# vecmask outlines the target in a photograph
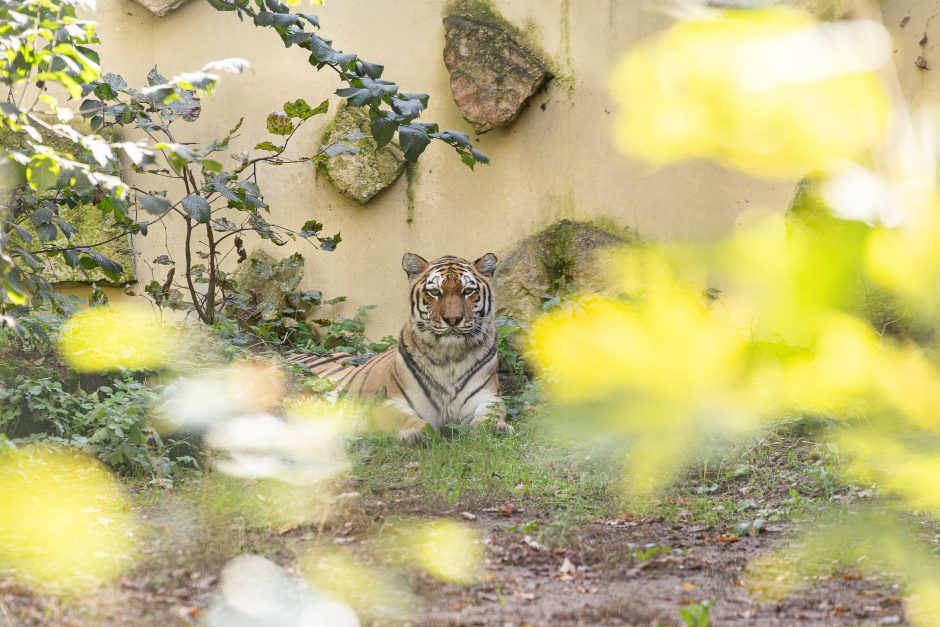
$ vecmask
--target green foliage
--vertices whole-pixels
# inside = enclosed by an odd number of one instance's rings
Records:
[[[0,435],[15,445],[26,441],[67,444],[88,452],[123,473],[164,482],[170,481],[182,470],[196,467],[196,460],[184,454],[178,455],[174,449],[184,442],[167,442],[149,423],[147,411],[157,396],[156,390],[127,375],[107,381],[106,385],[82,384],[77,373],[69,369],[58,357],[55,345],[59,328],[66,318],[61,313],[44,308],[36,310],[19,320],[17,327],[0,329],[0,419]]]
[[[0,151],[0,188],[13,195],[0,201],[0,324],[12,324],[30,309],[60,298],[43,275],[43,256],[57,256],[69,268],[84,272],[97,270],[116,283],[124,271],[120,263],[102,253],[105,244],[133,234],[146,235],[151,226],[167,219],[185,222],[183,259],[160,254],[152,264],[166,267],[165,277],[154,277],[144,290],[159,306],[193,310],[203,322],[213,325],[231,290],[231,278],[221,267],[221,259],[234,251],[241,260],[246,254],[241,234],[248,233],[279,246],[302,238],[329,252],[341,242],[341,234],[325,235],[322,224],[312,219],[296,230],[269,222],[270,209],[258,181],[258,165],[317,164],[338,154],[356,152],[355,137],[343,138],[313,154],[287,157],[289,143],[306,121],[327,112],[327,100],[314,106],[301,99],[290,100],[265,120],[271,138],[249,143],[255,150],[233,155],[234,164],[227,167],[221,158],[242,124],[240,119],[225,136],[201,145],[175,136],[178,124],[195,122],[202,114],[200,96],[213,93],[221,72],[242,73],[248,62],[235,58],[207,63],[201,69],[167,78],[154,69],[141,89],[132,87],[119,75],[101,72],[98,55],[91,46],[99,43],[93,22],[77,19],[76,8],[86,6],[82,0],[11,0],[0,5],[0,34],[5,52],[0,59],[0,81],[7,95],[0,102],[0,133],[10,139]],[[426,94],[400,92],[397,86],[380,78],[384,67],[334,50],[329,40],[304,29],[319,26],[315,15],[293,14],[279,0],[258,0],[254,9],[247,0],[211,0],[215,8],[251,17],[257,26],[273,28],[286,44],[310,51],[312,66],[333,68],[348,86],[338,91],[352,106],[368,106],[372,132],[380,144],[389,142],[396,130],[405,156],[414,161],[433,138],[450,144],[468,165],[487,161],[462,132],[438,132],[436,124],[416,121],[429,102]],[[105,220],[107,234],[98,242],[73,240],[77,229],[62,216],[62,207],[95,206]],[[176,191],[133,188],[120,178],[120,155],[124,155],[135,171],[177,180]],[[92,132],[82,134],[69,122],[74,114],[48,93],[53,85],[81,103],[77,109]],[[122,141],[116,137],[125,126],[143,130],[151,141]]]
[[[396,338],[392,336],[386,336],[377,342],[369,341],[365,335],[365,317],[370,310],[375,309],[374,305],[359,306],[356,314],[350,318],[341,317],[335,320],[320,322],[325,324],[320,343],[315,345],[307,345],[307,349],[316,352],[339,352],[351,354],[366,354],[382,352],[397,344]]]
[[[210,0],[210,4],[219,11],[235,13],[241,19],[250,18],[256,26],[273,28],[287,48],[295,47],[309,52],[308,62],[319,70],[329,66],[348,86],[335,91],[351,106],[366,107],[371,121],[370,130],[379,148],[389,143],[397,131],[399,143],[407,159],[412,162],[416,161],[433,139],[441,141],[455,149],[463,162],[472,169],[477,163],[488,163],[489,159],[471,145],[469,136],[459,131],[440,131],[437,124],[417,121],[428,105],[429,94],[402,92],[398,85],[382,78],[385,66],[362,59],[356,54],[336,50],[330,40],[312,31],[320,27],[319,18],[313,14],[292,13],[287,5],[279,0]],[[282,130],[287,126],[278,121],[277,128]]]
[[[258,183],[258,165],[311,164],[328,156],[328,147],[309,157],[287,158],[285,154],[291,140],[306,121],[328,110],[324,102],[314,108],[301,99],[284,103],[284,111],[276,111],[268,116],[266,127],[274,138],[256,144],[257,156],[246,152],[235,155],[236,166],[227,170],[216,158],[237,135],[243,120],[239,120],[223,137],[202,145],[177,143],[171,125],[196,121],[201,110],[197,92],[189,86],[215,83],[210,73],[204,81],[189,74],[169,80],[153,69],[148,76],[149,87],[142,90],[128,88],[122,78],[108,74],[90,86],[94,96],[83,103],[82,112],[101,128],[121,127],[132,125],[146,129],[152,136],[163,135],[166,141],[156,143],[152,148],[126,142],[121,147],[134,164],[135,170],[178,179],[187,193],[173,203],[162,190],[136,191],[135,203],[158,221],[176,215],[186,223],[184,258],[176,261],[168,253],[153,260],[154,265],[170,266],[164,280],[153,279],[144,289],[159,306],[193,310],[202,321],[212,325],[221,310],[233,302],[227,297],[236,289],[231,274],[221,268],[221,259],[234,251],[240,260],[246,257],[243,234],[248,233],[279,246],[301,239],[313,242],[322,250],[332,251],[341,240],[340,234],[325,236],[322,223],[310,220],[297,230],[273,224],[268,220],[270,208]],[[174,281],[177,264],[183,267],[185,297]],[[204,231],[205,245],[201,248],[193,243],[193,234]],[[194,263],[194,256],[206,262]]]
[[[375,305],[360,306],[353,317],[345,317],[299,320],[287,316],[273,320],[247,325],[248,336],[260,338],[267,343],[302,351],[319,354],[342,353],[353,355],[370,355],[382,352],[397,344],[397,339],[393,336],[386,336],[377,341],[370,340],[366,335],[365,316]],[[327,302],[331,304],[343,301],[345,296]]]
[[[158,394],[140,382],[130,378],[116,379],[92,392],[65,389],[55,378],[25,379],[12,387],[0,387],[0,429],[7,437],[27,429],[29,436],[11,439],[14,444],[24,440],[66,443],[94,455],[110,466],[128,474],[163,481],[171,480],[180,470],[196,467],[196,460],[189,456],[170,457],[170,448],[148,421],[147,410]]]
[[[0,186],[4,191],[0,209],[0,324],[10,324],[29,309],[47,301],[61,301],[42,274],[41,255],[59,255],[68,267],[84,270],[100,269],[107,277],[117,282],[123,268],[89,244],[59,241],[60,234],[68,241],[78,230],[59,213],[60,208],[96,204],[121,230],[112,240],[142,229],[122,205],[128,187],[113,174],[116,158],[110,142],[97,134],[82,134],[66,123],[72,112],[59,109],[57,100],[46,91],[54,85],[73,99],[83,96],[83,86],[99,77],[98,55],[90,46],[99,43],[93,23],[76,17],[76,8],[84,4],[76,0],[49,0],[42,2],[11,0],[0,5],[0,35],[6,52],[0,60],[0,82],[6,95],[0,102],[0,133],[5,137],[0,152]]]
[[[526,364],[517,347],[522,340],[522,336],[524,332],[523,324],[511,318],[501,316],[496,318],[497,332],[497,346],[500,371],[506,374],[505,380],[509,383],[509,390],[503,390],[511,394],[521,391],[529,381]]]

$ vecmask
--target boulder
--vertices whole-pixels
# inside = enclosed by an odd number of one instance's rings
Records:
[[[299,284],[304,274],[304,261],[302,256],[297,253],[279,261],[265,251],[255,250],[250,253],[245,261],[241,262],[234,274],[236,286],[235,295],[242,310],[241,314],[249,318],[258,314],[264,320],[272,320],[283,317],[289,295]]]
[[[343,107],[338,113],[326,130],[320,142],[324,145],[330,145],[358,132],[364,133],[365,137],[355,142],[358,152],[354,154],[341,154],[320,163],[320,167],[334,187],[342,193],[351,197],[361,204],[366,204],[379,193],[391,185],[404,171],[406,162],[403,152],[397,144],[392,142],[378,150],[370,130],[370,118],[363,108],[351,107]]]
[[[602,289],[604,283],[595,257],[600,249],[636,242],[636,238],[631,232],[615,233],[590,223],[565,219],[555,223],[542,231],[523,240],[501,258],[494,276],[497,314],[528,323],[541,313],[544,296],[563,295],[576,289],[589,291]]]
[[[454,100],[466,120],[473,124],[479,134],[497,127],[505,126],[517,118],[527,102],[554,75],[536,52],[522,42],[521,33],[500,17],[485,2],[465,2],[455,6],[443,21],[445,29],[444,62],[450,74],[450,84]]]
[[[146,8],[152,13],[158,17],[164,17],[185,3],[188,0],[133,0],[137,3]]]

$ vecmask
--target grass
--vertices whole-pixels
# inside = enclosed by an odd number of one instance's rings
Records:
[[[345,504],[342,525],[351,521],[357,530],[369,527],[377,516],[412,515],[455,516],[462,512],[503,512],[511,529],[551,546],[578,545],[587,523],[630,516],[683,524],[735,528],[783,522],[821,510],[852,489],[838,477],[836,453],[810,438],[801,421],[763,434],[746,443],[711,451],[675,484],[656,497],[642,502],[627,501],[618,490],[617,464],[609,457],[562,445],[547,437],[543,413],[536,411],[517,423],[514,435],[503,435],[487,430],[474,434],[460,429],[447,436],[433,434],[423,445],[408,447],[387,436],[368,436],[349,443],[353,470],[338,490],[362,495],[352,510]],[[186,503],[200,512],[196,532],[204,542],[195,561],[215,563],[248,547],[258,550],[267,536],[278,538],[286,529],[319,535],[327,518],[338,511],[304,496],[305,490],[266,481],[245,482],[210,472],[170,493],[162,490],[142,490],[135,499],[140,509],[163,514]]]
[[[743,443],[710,452],[675,485],[654,498],[643,501],[627,501],[617,490],[616,464],[600,456],[554,444],[544,436],[541,417],[532,417],[518,425],[515,435],[457,433],[451,437],[435,436],[423,446],[409,448],[385,436],[362,439],[353,446],[356,488],[367,499],[382,499],[413,513],[488,509],[521,510],[532,519],[518,530],[538,536],[541,541],[556,544],[578,537],[577,528],[587,522],[629,515],[682,523],[727,526],[787,521],[822,509],[836,497],[852,488],[838,477],[836,453],[811,438],[804,420],[797,420]]]
[[[432,508],[475,508],[505,505],[507,501],[539,509],[589,511],[607,502],[613,477],[607,469],[584,459],[583,455],[554,446],[540,436],[538,424],[531,420],[517,425],[516,433],[508,436],[486,431],[475,434],[460,430],[450,436],[434,435],[424,446],[406,447],[388,437],[374,437],[361,440],[354,445],[355,455],[354,474],[362,495],[412,497]]]

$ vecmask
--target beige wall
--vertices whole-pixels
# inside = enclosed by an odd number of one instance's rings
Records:
[[[295,227],[314,217],[324,223],[328,232],[342,231],[344,241],[334,254],[297,246],[306,256],[305,288],[322,290],[326,296],[347,295],[351,304],[378,304],[370,320],[370,336],[397,332],[406,314],[406,282],[399,263],[404,250],[430,257],[452,254],[473,258],[491,250],[499,254],[521,238],[562,217],[590,218],[603,216],[653,239],[708,237],[729,231],[741,211],[749,207],[783,209],[791,193],[792,183],[766,184],[702,163],[654,171],[617,153],[610,138],[614,107],[606,93],[610,69],[634,41],[668,25],[668,18],[640,0],[569,0],[530,0],[495,0],[505,17],[522,26],[530,24],[549,55],[573,69],[574,83],[571,92],[553,82],[511,127],[478,137],[477,145],[494,163],[471,173],[446,146],[433,144],[417,164],[412,185],[413,221],[409,222],[408,182],[404,176],[364,208],[340,195],[309,166],[268,167],[261,179],[275,222]],[[97,14],[103,43],[102,66],[123,75],[131,85],[144,84],[147,71],[156,64],[165,75],[196,69],[211,60],[234,56],[247,58],[254,70],[242,76],[225,75],[214,97],[205,102],[201,121],[194,125],[179,124],[189,140],[202,141],[221,136],[242,114],[247,117],[234,153],[265,138],[264,117],[286,100],[301,97],[317,103],[340,87],[331,71],[316,73],[300,49],[285,49],[273,32],[240,22],[230,13],[218,13],[202,0],[193,0],[167,17],[157,18],[131,0],[100,0]],[[443,57],[442,0],[329,0],[314,9],[335,46],[386,65],[386,76],[410,91],[426,91],[432,95],[427,117],[443,127],[471,131],[452,101]],[[136,242],[145,262],[166,251],[165,240],[179,242],[179,234],[156,229]],[[311,152],[326,121],[324,117],[295,143]],[[142,262],[138,270],[143,284],[150,279],[150,270]],[[570,59],[564,34],[570,23]],[[293,247],[270,251],[288,255]]]

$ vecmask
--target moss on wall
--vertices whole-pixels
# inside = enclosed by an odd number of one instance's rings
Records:
[[[539,39],[534,22],[529,22],[523,30],[503,17],[492,0],[450,0],[445,6],[444,13],[445,17],[456,17],[502,31],[509,35],[516,44],[526,49],[555,74],[555,64],[544,50]]]
[[[79,374],[68,367],[51,345],[46,345],[46,351],[36,351],[34,347],[25,348],[13,337],[12,332],[0,333],[0,387],[12,387],[24,381],[47,378],[60,381],[65,389],[71,391],[77,389],[79,382]]]
[[[45,268],[42,274],[53,283],[97,283],[110,286],[120,286],[136,282],[136,262],[131,236],[126,235],[95,248],[103,255],[119,263],[124,270],[118,281],[109,280],[99,269],[90,270],[86,275],[80,268],[70,268],[60,256],[44,256]],[[78,230],[70,239],[61,234],[55,240],[43,243],[43,247],[53,246],[64,247],[79,245],[92,245],[119,234],[122,230],[116,226],[94,205],[83,205],[74,207],[59,206],[59,216]],[[90,163],[94,161],[85,149],[71,141],[43,128],[38,127],[44,144],[81,162]],[[0,145],[10,150],[23,150],[28,146],[25,133],[16,133],[0,128]],[[92,131],[83,120],[76,120],[70,124],[80,133],[88,134]],[[32,223],[27,220],[20,225],[33,236],[33,245],[40,242]],[[40,200],[54,200],[54,193],[48,192],[40,196]],[[105,171],[113,175],[120,174],[117,166]],[[117,135],[109,135],[108,140],[113,141],[117,139]],[[23,246],[28,250],[33,246]]]
[[[591,222],[564,219],[554,223],[547,228],[518,242],[511,250],[502,255],[495,274],[496,305],[498,313],[517,320],[529,322],[541,313],[543,296],[563,296],[575,288],[587,291],[605,291],[607,280],[598,263],[597,255],[604,248],[637,244],[639,240],[630,230],[620,228],[611,233]]]
[[[416,165],[412,163],[406,163],[406,170],[407,183],[406,196],[407,200],[406,215],[406,222],[409,226],[413,224],[415,217],[415,206],[416,202],[415,189],[417,183],[418,175]]]
[[[554,64],[555,84],[571,98],[575,89],[575,73],[572,54],[570,14],[570,0],[561,0],[560,29],[560,45],[558,54]]]
[[[575,233],[574,224],[567,219],[557,224],[545,234],[545,245],[546,249],[545,264],[551,292],[555,293],[566,290],[574,278],[574,271],[576,260],[574,252],[575,244]]]

